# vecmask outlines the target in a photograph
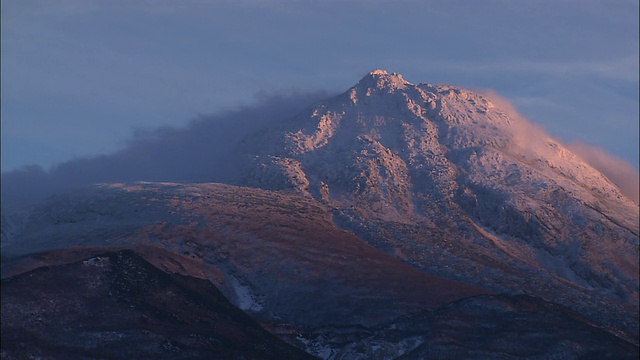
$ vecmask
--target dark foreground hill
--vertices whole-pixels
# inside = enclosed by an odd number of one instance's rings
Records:
[[[566,308],[530,296],[480,295],[452,302],[434,309],[406,315],[377,326],[328,325],[300,333],[279,333],[284,338],[299,349],[279,339],[231,303],[208,281],[178,274],[167,274],[130,250],[105,252],[101,249],[86,249],[39,255],[41,263],[53,258],[63,262],[94,252],[93,256],[71,263],[40,267],[2,280],[2,359],[42,358],[137,359],[313,359],[309,353],[325,358],[342,359],[416,359],[487,358],[498,359],[534,358],[633,359],[638,358],[638,347],[588,323],[584,317]],[[161,251],[155,254],[146,253],[157,261],[171,255]]]
[[[262,328],[258,323],[232,304],[208,281],[178,274],[168,274],[155,267],[133,252],[127,250],[100,254],[79,262],[36,269],[2,281],[2,359],[48,358],[65,359],[84,358],[105,359],[313,359],[310,355],[284,342]]]

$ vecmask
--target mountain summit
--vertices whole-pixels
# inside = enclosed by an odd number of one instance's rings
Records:
[[[375,89],[379,91],[392,92],[398,89],[404,89],[407,85],[411,85],[400,74],[394,73],[389,74],[388,71],[377,69],[372,71],[359,82],[355,87],[365,91],[369,91],[371,96],[371,92]]]

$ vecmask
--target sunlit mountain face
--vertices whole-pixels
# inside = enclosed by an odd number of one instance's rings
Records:
[[[31,206],[2,206],[2,355],[7,358],[41,357],[76,354],[90,358],[172,357],[209,357],[362,359],[477,358],[638,358],[638,207],[608,178],[497,99],[456,87],[410,83],[398,74],[375,69],[342,95],[313,103],[267,127],[253,131],[230,129],[235,139],[206,172],[214,182],[146,182],[102,183],[60,193]],[[109,350],[114,346],[126,347],[126,351]]]

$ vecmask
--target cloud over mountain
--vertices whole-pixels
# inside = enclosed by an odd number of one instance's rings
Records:
[[[230,156],[234,155],[235,147],[247,134],[259,131],[276,122],[293,116],[314,102],[329,96],[323,91],[301,91],[292,90],[270,93],[260,93],[256,95],[257,103],[196,118],[185,128],[166,127],[148,131],[137,131],[123,149],[112,154],[71,160],[55,166],[49,172],[36,165],[2,174],[2,197],[4,203],[29,202],[41,199],[57,191],[94,183],[136,181],[209,181],[224,182],[236,176]]]
[[[622,193],[630,199],[638,203],[639,199],[640,184],[639,179],[640,176],[638,170],[633,168],[629,163],[607,152],[601,148],[587,144],[579,141],[575,141],[566,145],[569,149],[607,177],[619,187]]]
[[[628,162],[607,152],[602,148],[579,141],[562,144],[591,166],[600,172],[619,187],[622,193],[627,197],[637,203],[639,200],[639,190],[640,186],[639,179],[639,172]],[[516,130],[517,146],[526,152],[531,153],[540,153],[545,151],[544,143],[544,139],[549,137],[545,130],[538,125],[523,117],[509,100],[504,98],[492,90],[484,90],[481,92],[489,97],[497,106],[505,111],[509,117],[518,120]]]

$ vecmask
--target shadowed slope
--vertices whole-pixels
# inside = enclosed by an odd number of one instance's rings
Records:
[[[638,359],[638,347],[589,324],[585,318],[567,308],[525,295],[511,296],[499,295],[473,297],[460,300],[434,310],[404,316],[382,325],[370,328],[356,327],[323,327],[302,335],[295,340],[300,346],[317,355],[323,354],[329,348],[335,349],[332,359],[353,358],[357,354],[368,359],[548,359],[556,358],[569,359]]]

